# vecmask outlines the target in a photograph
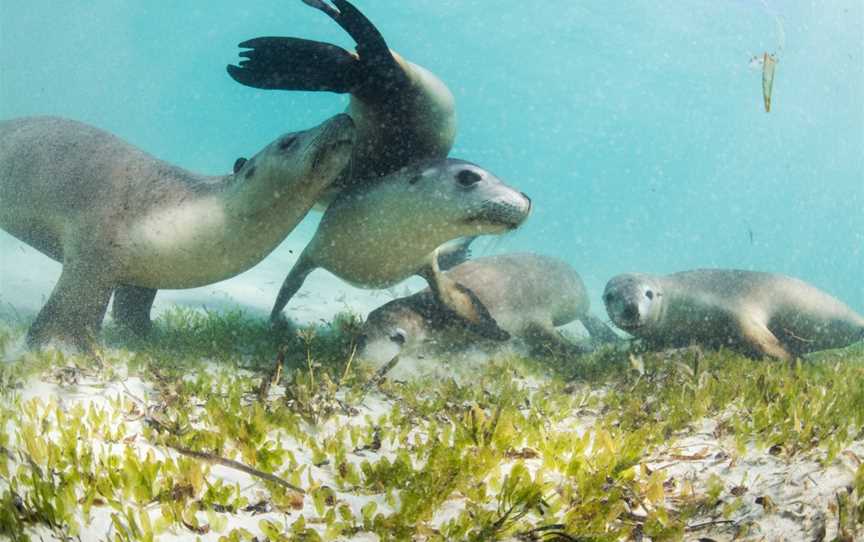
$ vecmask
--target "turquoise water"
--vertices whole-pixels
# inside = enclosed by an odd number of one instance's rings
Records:
[[[856,0],[830,2],[690,1],[539,2],[414,0],[410,2],[358,0],[357,4],[380,29],[394,50],[435,72],[457,96],[459,133],[452,155],[479,163],[533,197],[536,212],[517,233],[479,245],[480,254],[529,249],[566,258],[583,275],[600,314],[599,294],[608,277],[626,271],[669,272],[700,267],[731,267],[778,272],[801,277],[864,312],[864,6]],[[193,170],[215,174],[229,171],[237,156],[250,156],[280,133],[309,127],[344,108],[348,98],[332,94],[257,90],[234,83],[224,66],[237,60],[237,42],[263,35],[299,36],[352,47],[350,39],[331,20],[297,0],[248,2],[204,1],[166,2],[2,0],[0,7],[0,118],[52,113],[81,120],[113,132],[157,156]],[[779,54],[771,114],[763,110],[760,69],[751,66],[750,58],[766,51]],[[259,265],[274,266],[277,276],[287,271],[278,253]],[[314,225],[310,220],[291,236],[308,235]],[[6,272],[18,264],[4,257]],[[271,302],[279,285],[266,291]]]

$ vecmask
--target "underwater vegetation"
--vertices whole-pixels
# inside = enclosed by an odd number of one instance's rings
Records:
[[[530,359],[506,355],[442,378],[422,375],[400,382],[356,357],[359,321],[356,315],[342,314],[325,324],[271,333],[267,322],[236,311],[220,313],[177,308],[158,318],[152,339],[126,342],[113,327],[105,330],[106,347],[91,356],[66,355],[57,351],[30,352],[0,368],[0,531],[10,540],[67,539],[127,541],[183,537],[222,541],[351,540],[684,540],[759,539],[774,532],[790,538],[853,540],[864,533],[864,353],[859,345],[789,364],[751,360],[726,351],[708,353],[690,349],[639,356],[611,347],[580,358]],[[27,326],[7,322],[0,332],[0,347],[8,353]]]

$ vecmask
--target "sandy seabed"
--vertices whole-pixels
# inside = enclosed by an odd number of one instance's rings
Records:
[[[701,521],[692,521],[682,540],[735,540],[734,524],[750,523],[750,531],[740,539],[775,541],[798,540],[833,540],[838,534],[836,497],[850,487],[864,457],[864,439],[853,440],[826,466],[813,454],[800,454],[791,459],[780,457],[751,442],[742,455],[729,440],[718,436],[719,419],[702,419],[641,459],[646,472],[665,471],[669,483],[686,484],[698,492],[717,480],[722,480],[723,494],[739,504],[725,517],[707,516]],[[288,269],[309,236],[299,235],[283,244],[265,263],[233,279],[204,288],[160,292],[154,309],[157,313],[174,304],[220,310],[239,307],[256,316],[265,316]],[[0,299],[3,305],[2,314],[26,317],[36,312],[59,274],[59,265],[5,234],[0,234],[0,250],[6,262],[0,271]],[[52,401],[67,412],[79,405],[109,410],[117,396],[146,403],[159,397],[152,384],[135,375],[118,381],[107,382],[82,378],[70,385],[33,378],[18,393],[21,401],[37,398],[46,403]],[[324,271],[313,274],[286,314],[297,322],[310,323],[329,319],[346,307],[362,315],[391,298],[393,293],[364,291],[348,286]],[[263,541],[262,519],[287,527],[304,515],[310,528],[325,530],[310,498],[294,511],[237,512],[228,515],[221,531],[196,532],[175,526],[158,536],[158,540],[218,540],[233,528],[244,528]],[[365,428],[391,413],[397,405],[393,398],[373,390],[351,414],[338,414],[308,431],[317,439],[331,437],[340,429],[357,425]],[[158,459],[181,456],[174,449],[154,445],[142,437],[144,421],[115,416],[126,435],[122,443],[93,443],[107,450],[129,449],[140,457],[151,454]],[[210,466],[207,480],[238,484],[250,504],[266,500],[266,492],[259,478],[219,464]],[[79,540],[122,540],[111,520],[114,510],[107,506],[94,506],[80,533]],[[283,434],[281,442],[287,449],[296,446],[294,457],[319,484],[337,487],[332,465],[315,465],[311,453]],[[357,518],[373,500],[380,514],[395,511],[382,494],[336,491],[337,503],[346,504]],[[573,433],[575,439],[591,429],[599,413],[586,409],[565,417],[553,431]],[[458,516],[465,508],[465,500],[454,494],[440,506],[428,524],[433,529]],[[377,450],[354,451],[347,459],[356,465],[384,457],[393,459],[399,450],[386,440]],[[409,378],[415,373],[442,372],[431,359],[414,364],[406,359],[390,377]],[[543,467],[543,458],[529,454],[498,465],[497,475],[504,475],[518,460],[534,473]],[[34,540],[56,539],[57,531],[33,524],[26,533]],[[361,532],[338,540],[371,541],[380,539],[376,534]],[[542,383],[526,377],[518,385],[535,391]],[[398,287],[400,296],[406,288],[417,289],[423,283],[414,281]],[[461,367],[461,378],[471,379],[471,364]],[[411,438],[421,443],[426,436],[420,427]],[[636,505],[630,513],[637,518],[646,511]],[[275,386],[269,394],[285,394],[282,386]],[[202,524],[208,522],[208,515],[197,513]],[[0,479],[0,489],[8,488],[8,482]],[[602,395],[602,388],[585,392]],[[15,444],[15,435],[11,435],[10,450]],[[552,481],[561,473],[546,475]],[[428,539],[419,535],[414,540]]]

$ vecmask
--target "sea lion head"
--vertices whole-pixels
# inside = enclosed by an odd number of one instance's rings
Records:
[[[356,131],[353,120],[347,114],[339,114],[311,129],[283,134],[250,159],[236,162],[233,174],[227,187],[230,209],[238,215],[253,216],[274,207],[274,199],[291,198],[295,201],[312,202],[335,181],[340,172],[348,165],[353,151]]]
[[[362,327],[358,341],[358,351],[361,358],[370,360],[383,362],[392,359],[395,355],[415,351],[426,339],[428,325],[421,314],[402,299],[397,299],[379,307],[371,312]]]
[[[418,216],[431,214],[424,223],[442,231],[449,230],[446,240],[458,236],[502,233],[518,228],[531,212],[531,201],[527,195],[510,187],[489,171],[473,163],[456,159],[441,159],[427,162],[414,166],[405,172],[410,186],[406,200],[411,200]]]
[[[663,301],[663,288],[651,275],[637,274],[623,274],[614,277],[607,283],[603,296],[603,300],[610,318],[615,325],[632,334],[636,334],[642,328],[649,327],[659,321],[662,315]]]

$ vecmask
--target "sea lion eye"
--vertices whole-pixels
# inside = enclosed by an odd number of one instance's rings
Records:
[[[398,327],[389,337],[391,341],[400,345],[404,345],[406,341],[406,335],[405,331]]]
[[[293,145],[297,138],[297,136],[291,135],[293,136],[288,136],[281,140],[279,144],[279,150],[287,150]]]
[[[646,290],[645,295],[648,299],[653,300],[654,296],[654,295],[653,291],[649,290]]]
[[[233,173],[238,173],[246,163],[247,159],[243,157],[238,157],[233,166]]]
[[[477,173],[473,171],[469,170],[462,170],[457,174],[456,178],[460,185],[467,187],[473,185],[482,180],[482,177]]]

